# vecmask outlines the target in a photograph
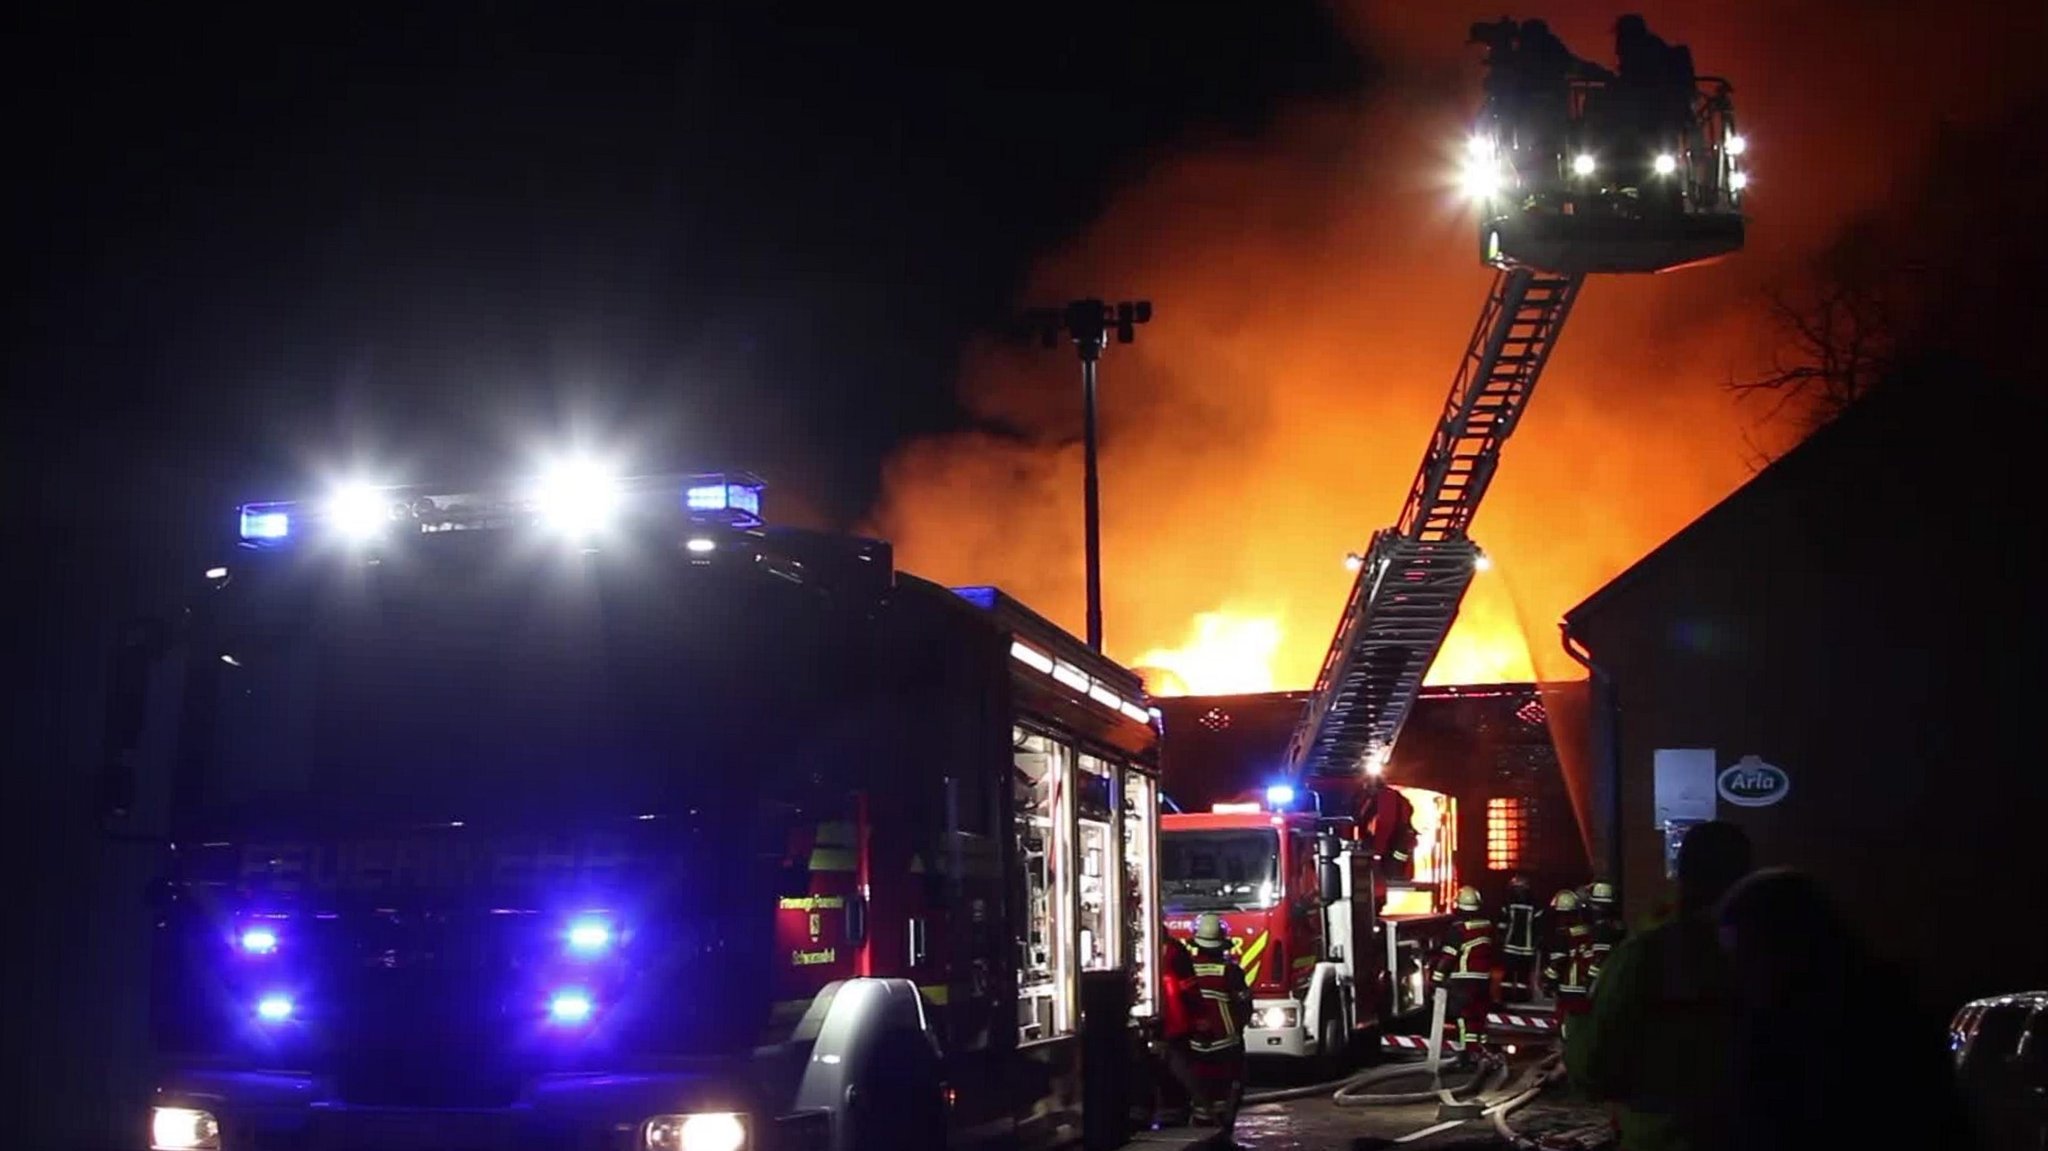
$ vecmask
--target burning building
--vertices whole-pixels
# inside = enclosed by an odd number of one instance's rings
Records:
[[[1575,728],[1585,714],[1583,684],[1511,684],[1427,687],[1417,703],[1386,773],[1387,780],[1441,793],[1456,802],[1454,872],[1497,902],[1511,874],[1526,874],[1541,892],[1585,881],[1590,873],[1575,796],[1585,793],[1577,768],[1585,759],[1572,753],[1583,737]],[[1305,692],[1271,692],[1223,696],[1183,696],[1160,700],[1167,734],[1162,753],[1163,787],[1173,801],[1190,811],[1244,798],[1283,774],[1288,741],[1308,702]]]

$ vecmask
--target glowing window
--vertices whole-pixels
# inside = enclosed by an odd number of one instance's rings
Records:
[[[1487,802],[1486,831],[1487,835],[1486,852],[1487,868],[1492,871],[1514,870],[1521,867],[1526,834],[1526,801],[1519,797],[1492,797]]]

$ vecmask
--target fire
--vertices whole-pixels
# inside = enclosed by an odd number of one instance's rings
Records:
[[[1459,142],[1479,85],[1473,57],[1460,52],[1470,12],[1405,4],[1347,8],[1351,27],[1388,72],[1364,102],[1353,95],[1292,106],[1256,143],[1237,140],[1149,157],[1143,179],[1121,190],[1095,225],[1038,264],[1019,303],[1046,304],[1084,295],[1154,300],[1156,316],[1132,346],[1113,345],[1100,365],[1106,650],[1126,663],[1155,665],[1198,693],[1312,685],[1353,578],[1343,561],[1396,515],[1488,286],[1470,220],[1440,171],[1444,141]],[[1924,74],[1912,101],[1898,101],[1886,66],[1845,60],[1832,22],[1801,32],[1752,2],[1649,18],[1691,45],[1702,68],[1735,78],[1760,184],[1749,251],[1724,265],[1665,276],[1590,281],[1471,532],[1495,563],[1481,575],[1429,679],[1438,683],[1577,676],[1557,644],[1557,618],[1751,476],[1755,416],[1722,386],[1768,358],[1765,285],[1789,273],[1843,221],[1877,204],[1932,131],[1935,110],[1996,108],[1971,69]],[[870,528],[894,542],[904,568],[947,583],[994,582],[1075,631],[1082,619],[1079,371],[1071,353],[988,341],[966,350],[961,398],[982,429],[910,443],[889,462]],[[1549,22],[1583,53],[1605,56],[1614,7],[1559,1]],[[1981,22],[1917,19],[1934,62]],[[1889,109],[1883,132],[1843,131],[1876,105]]]
[[[1166,672],[1155,685],[1148,676],[1148,684],[1154,695],[1207,694],[1235,694],[1274,691],[1274,659],[1284,637],[1278,616],[1221,610],[1196,614],[1186,642],[1180,648],[1156,648],[1136,657],[1135,665],[1149,672]]]

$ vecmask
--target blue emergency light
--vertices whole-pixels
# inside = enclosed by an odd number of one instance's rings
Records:
[[[752,483],[724,482],[705,484],[694,483],[687,489],[685,497],[686,507],[693,512],[721,511],[738,513],[758,517],[760,513],[760,494],[763,487],[757,481]]]
[[[1285,784],[1275,784],[1268,787],[1265,792],[1267,806],[1272,809],[1279,810],[1291,807],[1296,797],[1295,789],[1291,785]]]
[[[238,508],[240,541],[245,547],[274,548],[320,541],[364,545],[401,537],[464,530],[542,528],[584,538],[625,520],[648,525],[665,521],[748,529],[761,525],[763,481],[745,472],[615,478],[595,467],[561,468],[516,491],[452,492],[417,486],[343,488],[323,500],[250,503]]]

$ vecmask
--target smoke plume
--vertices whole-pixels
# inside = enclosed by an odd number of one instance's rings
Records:
[[[1229,692],[1311,684],[1352,577],[1341,561],[1396,515],[1488,287],[1470,215],[1453,197],[1456,150],[1478,96],[1480,67],[1463,44],[1468,24],[1500,12],[1387,2],[1348,10],[1347,27],[1390,71],[1363,100],[1300,104],[1260,141],[1195,147],[1156,157],[1087,231],[1037,265],[1019,307],[1087,296],[1153,299],[1157,315],[1131,346],[1112,346],[1101,365],[1106,646],[1120,661],[1168,669],[1155,688]],[[1562,613],[1749,477],[1757,429],[1723,386],[1769,354],[1763,287],[1792,274],[1851,220],[1875,211],[1920,161],[1939,122],[1989,119],[2030,71],[2041,36],[1978,0],[1923,11],[1896,4],[1742,3],[1644,6],[1652,29],[1690,46],[1700,70],[1730,78],[1753,172],[1749,249],[1719,265],[1653,277],[1602,277],[1589,282],[1472,532],[1491,557],[1431,678],[1438,683],[1557,677],[1567,670],[1551,627]],[[1074,355],[989,340],[965,351],[960,379],[978,429],[908,444],[890,462],[872,527],[894,541],[903,567],[949,583],[995,582],[1077,632],[1082,618],[1079,372]],[[1582,55],[1610,61],[1612,9],[1572,0],[1539,13]]]

